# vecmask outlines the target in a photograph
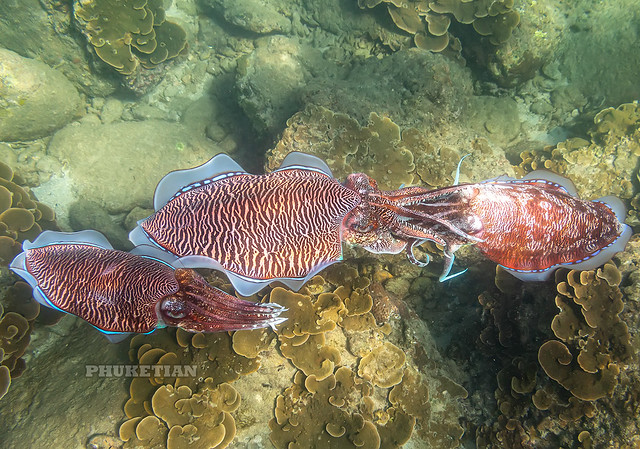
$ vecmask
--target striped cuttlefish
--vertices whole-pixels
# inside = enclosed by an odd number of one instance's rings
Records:
[[[594,201],[579,200],[571,181],[548,171],[535,171],[519,180],[504,178],[431,190],[421,187],[406,187],[391,191],[379,190],[375,180],[363,173],[350,174],[343,184],[333,177],[327,165],[316,157],[296,152],[288,154],[278,170],[264,175],[250,175],[228,156],[221,153],[199,167],[171,172],[162,179],[155,190],[153,215],[140,221],[129,237],[136,247],[132,254],[113,250],[102,235],[47,233],[24,245],[25,251],[12,262],[11,268],[30,282],[40,303],[80,316],[105,333],[124,335],[128,332],[148,332],[159,326],[172,325],[195,331],[213,331],[264,327],[280,323],[283,309],[275,304],[256,304],[233,297],[209,286],[192,268],[211,268],[225,272],[239,295],[250,296],[276,280],[296,291],[318,272],[343,258],[342,244],[358,245],[373,253],[399,253],[404,251],[413,263],[425,266],[414,254],[415,247],[429,240],[443,247],[445,264],[439,280],[444,281],[463,273],[450,274],[456,250],[470,243],[521,280],[545,281],[558,266],[586,270],[600,266],[625,247],[632,230],[623,223],[626,208],[618,198],[607,197]],[[127,325],[116,327],[118,321]]]

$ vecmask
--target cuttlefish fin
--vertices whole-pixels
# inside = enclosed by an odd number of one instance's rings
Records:
[[[199,166],[193,168],[173,171],[164,176],[157,185],[154,196],[154,208],[156,211],[163,207],[169,200],[182,192],[228,177],[248,173],[228,155],[222,153],[215,156],[207,162]]]
[[[322,172],[330,177],[333,177],[331,170],[325,162],[319,158],[315,156],[299,152],[291,152],[286,156],[281,165],[276,171],[294,168],[311,169]]]
[[[171,265],[177,268],[207,268],[222,272],[228,277],[236,292],[242,296],[247,297],[259,292],[272,283],[282,283],[292,290],[297,291],[309,280],[318,273],[330,265],[338,261],[330,261],[324,264],[319,265],[312,270],[303,278],[288,278],[256,279],[250,278],[237,274],[226,269],[218,262],[205,256],[191,255],[174,260]]]
[[[570,179],[556,173],[547,170],[539,169],[540,170],[535,170],[525,175],[520,181],[532,181],[541,180],[563,189],[571,196],[578,197],[578,193],[574,183]]]
[[[137,246],[130,251],[131,254],[154,260],[165,264],[173,268],[185,268],[180,262],[176,256],[157,246],[153,246],[149,244],[143,244]]]
[[[113,247],[103,234],[94,230],[86,230],[74,232],[66,232],[46,230],[39,234],[33,242],[27,240],[23,242],[23,250],[57,244],[71,243],[82,244],[86,244],[106,249],[113,249]]]

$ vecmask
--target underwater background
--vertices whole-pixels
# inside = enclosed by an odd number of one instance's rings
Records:
[[[168,328],[112,344],[83,320],[41,307],[31,297],[31,288],[6,268],[25,240],[32,240],[43,230],[99,229],[117,249],[129,250],[128,232],[152,212],[154,187],[168,171],[196,166],[224,151],[251,173],[275,170],[288,152],[301,151],[321,157],[340,180],[357,171],[375,178],[383,190],[415,185],[437,188],[453,184],[457,164],[463,155],[460,182],[477,182],[502,175],[517,177],[542,167],[571,178],[583,199],[617,196],[627,205],[627,224],[640,232],[640,105],[640,4],[635,0],[433,0],[0,0],[0,448],[373,448],[640,448],[640,374],[637,357],[640,320],[640,238],[635,234],[625,250],[599,270],[579,272],[562,269],[547,283],[523,283],[485,259],[472,247],[459,250],[456,265],[469,271],[449,282],[439,283],[442,251],[429,243],[421,248],[434,259],[425,269],[411,264],[404,255],[376,255],[345,246],[345,261],[323,271],[297,293],[278,287],[256,294],[288,307],[287,322],[273,329],[199,335]],[[148,377],[131,377],[112,370],[90,376],[91,366],[196,366],[198,377],[181,377],[161,369]],[[221,273],[202,270],[210,284],[231,292],[231,285]]]

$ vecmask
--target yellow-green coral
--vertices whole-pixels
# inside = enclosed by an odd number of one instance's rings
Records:
[[[99,57],[123,75],[133,74],[141,66],[147,69],[152,68],[165,61],[174,58],[186,48],[186,34],[179,25],[165,20],[165,14],[162,0],[76,0],[74,7],[74,13],[84,32]]]
[[[43,229],[57,229],[54,211],[49,207],[37,201],[25,187],[23,182],[19,175],[15,174],[11,168],[0,162],[0,265],[7,265],[21,250],[21,242],[25,240],[34,240]]]
[[[54,212],[50,207],[38,202],[24,186],[24,181],[8,166],[0,161],[0,266],[6,266],[21,250],[21,243],[25,240],[34,240],[43,229],[57,229]],[[5,307],[0,304],[0,363],[0,398],[9,389],[10,379],[20,376],[25,368],[25,363],[22,357],[29,342],[34,320],[40,312],[40,305],[31,297],[31,288],[23,282],[17,282],[7,289],[3,300]]]
[[[367,418],[371,419],[372,402],[370,396],[372,387],[365,382],[358,381],[351,369],[342,367],[321,381],[313,376],[306,377],[299,372],[295,376],[294,384],[277,398],[275,418],[269,422],[271,440],[277,449],[291,448],[320,449],[346,447],[357,447],[375,449],[380,448],[380,438],[375,426]]]
[[[522,163],[515,169],[521,174],[540,168],[545,168],[566,176],[572,180],[585,198],[597,198],[609,195],[613,195],[623,199],[630,199],[636,193],[629,175],[636,168],[640,154],[640,106],[636,103],[628,103],[615,108],[608,108],[601,111],[594,117],[594,125],[589,133],[591,137],[590,141],[579,137],[571,138],[552,147],[548,147],[539,151],[526,151],[521,154]]]
[[[367,126],[361,127],[357,121],[344,114],[336,113],[322,107],[310,106],[289,119],[283,136],[270,155],[267,168],[271,170],[277,168],[288,153],[295,150],[313,154],[326,161],[335,176],[341,180],[351,173],[364,172],[377,181],[380,189],[387,190],[396,189],[403,185],[411,185],[421,181],[430,185],[439,187],[452,182],[459,156],[454,150],[447,148],[437,149],[430,145],[422,133],[412,128],[401,131],[398,125],[388,118],[372,113]]]
[[[214,386],[212,379],[208,378],[203,383],[199,392],[194,394],[188,386],[180,386],[175,388],[171,385],[163,385],[153,394],[151,405],[153,414],[144,418],[138,417],[131,418],[120,427],[120,437],[132,447],[141,443],[144,447],[152,447],[156,444],[164,446],[168,449],[190,448],[195,449],[222,449],[232,441],[236,431],[235,421],[230,413],[236,410],[240,404],[240,395],[229,383],[222,383]]]
[[[371,352],[362,358],[359,365],[358,372],[359,376],[371,381],[374,385],[385,388],[397,385],[402,380],[404,369],[405,359],[405,354],[401,349],[389,342],[384,342],[383,344],[371,350]]]
[[[556,336],[562,341],[552,340],[545,343],[540,347],[538,355],[539,361],[546,373],[577,397],[584,400],[595,400],[611,394],[617,384],[620,371],[631,359],[633,352],[627,325],[618,317],[623,308],[622,294],[618,286],[621,280],[620,274],[615,265],[609,261],[601,270],[579,272],[574,270],[568,273],[565,281],[560,282],[557,287],[560,294],[555,301],[561,311],[552,321],[552,328]]]
[[[482,36],[488,36],[490,42],[497,45],[504,42],[510,37],[513,30],[519,23],[519,15],[513,8],[514,0],[495,1],[491,0],[438,0],[429,2],[424,0],[382,0],[378,1],[364,0],[358,0],[359,6],[363,8],[372,8],[384,2],[392,20],[398,28],[412,36],[416,46],[430,51],[439,52],[445,50],[451,42],[455,42],[459,46],[457,39],[452,39],[449,30],[452,18],[463,24],[473,24],[474,29]],[[399,43],[387,33],[379,33],[384,43],[396,49]]]
[[[192,334],[181,330],[136,336],[131,340],[130,358],[139,365],[150,366],[151,377],[135,377],[130,384],[130,397],[123,408],[128,419],[121,427],[120,432],[128,441],[125,447],[157,447],[153,444],[162,444],[169,448],[193,447],[183,445],[198,432],[208,435],[218,444],[210,446],[222,449],[229,443],[235,433],[235,425],[230,413],[237,408],[240,400],[238,393],[228,384],[258,369],[260,362],[240,355],[233,351],[231,338],[227,333],[209,334]],[[173,366],[195,366],[198,377],[175,377]],[[156,372],[154,366],[164,367]],[[171,405],[167,398],[176,400]],[[146,437],[140,437],[141,431]]]

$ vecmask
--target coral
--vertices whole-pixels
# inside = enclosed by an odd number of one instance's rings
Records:
[[[374,348],[360,360],[358,371],[359,376],[372,382],[374,385],[385,388],[394,386],[401,382],[403,374],[405,361],[405,354],[401,349],[389,342],[384,342],[383,344]]]
[[[492,44],[498,45],[504,42],[510,37],[513,30],[519,23],[519,14],[513,8],[514,0],[493,1],[485,0],[440,0],[432,2],[421,0],[409,0],[405,1],[391,0],[372,1],[368,0],[357,0],[360,8],[373,8],[384,2],[391,17],[396,26],[413,37],[413,41],[417,47],[435,52],[441,52],[449,46],[459,49],[460,44],[449,32],[449,27],[453,18],[461,24],[473,24],[473,28],[482,36],[487,36]],[[394,49],[403,43],[389,38],[389,34],[379,33],[383,42]]]
[[[213,378],[206,378],[197,394],[185,385],[175,388],[170,385],[164,385],[156,390],[152,398],[151,404],[153,415],[143,418],[137,417],[129,419],[120,427],[120,437],[130,445],[141,444],[152,448],[154,444],[163,444],[165,440],[167,449],[193,448],[198,449],[221,449],[229,445],[236,433],[235,421],[230,413],[236,410],[240,404],[240,395],[229,383],[222,383],[214,386]]]
[[[268,348],[274,339],[274,334],[263,328],[259,329],[251,330],[245,330],[234,332],[232,339],[232,346],[235,353],[251,359],[258,357],[260,353]]]
[[[154,447],[154,443],[171,448],[187,447],[186,442],[197,431],[211,436],[212,441],[220,441],[209,447],[223,448],[229,443],[235,433],[234,419],[228,414],[239,406],[240,397],[229,384],[241,376],[257,371],[260,362],[237,354],[232,348],[232,337],[225,333],[211,334],[192,334],[181,330],[156,333],[152,335],[138,335],[130,341],[130,358],[142,366],[150,366],[150,377],[135,377],[130,384],[130,397],[123,408],[128,419],[120,428],[121,437],[129,441],[124,447]],[[172,368],[186,365],[195,366],[197,377],[179,376]]]
[[[336,372],[319,381],[314,375],[306,377],[300,372],[296,374],[293,385],[277,398],[275,416],[269,423],[271,431],[270,439],[278,449],[295,447],[312,449],[345,447],[354,446],[375,449],[380,447],[380,438],[374,424],[368,420],[372,418],[373,401],[370,396],[372,392],[371,385],[356,378],[354,373],[348,368],[340,367]]]
[[[278,167],[287,153],[291,151],[301,151],[316,155],[327,163],[336,177],[341,179],[354,172],[363,172],[375,179],[382,190],[390,190],[421,181],[435,187],[440,187],[452,182],[459,156],[455,151],[449,148],[437,149],[430,145],[424,135],[412,127],[401,132],[399,127],[389,119],[372,113],[367,126],[361,127],[357,121],[344,114],[336,113],[322,107],[310,106],[289,119],[283,136],[272,152],[268,162],[268,169],[272,170]]]
[[[33,240],[44,229],[57,229],[54,210],[42,203],[38,202],[30,192],[24,187],[24,183],[19,175],[15,174],[11,168],[0,162],[0,265],[7,265],[21,250],[21,243],[25,240]]]
[[[415,418],[417,433],[425,440],[430,442],[430,447],[436,447],[444,449],[458,447],[459,441],[464,432],[457,419],[456,412],[451,406],[450,398],[466,398],[468,393],[464,388],[449,379],[442,376],[436,376],[430,381],[431,387],[431,395],[429,386],[420,372],[411,367],[407,367],[400,383],[392,388],[389,394],[389,401],[394,408]]]
[[[623,104],[616,108],[610,107],[600,111],[594,118],[595,129],[591,132],[593,136],[606,136],[610,138],[621,138],[625,136],[633,134],[640,126],[640,108],[637,101],[636,102]]]
[[[631,359],[633,352],[627,325],[618,317],[623,308],[622,294],[618,286],[621,280],[621,276],[615,265],[610,262],[600,269],[580,272],[573,270],[566,275],[566,281],[558,282],[557,289],[560,294],[556,298],[556,303],[561,311],[553,320],[552,327],[554,334],[563,341],[552,340],[546,342],[539,348],[538,359],[546,374],[556,381],[578,398],[591,401],[610,395],[617,384],[620,371]]]
[[[589,132],[591,137],[590,141],[579,137],[575,137],[559,143],[554,147],[547,147],[542,150],[522,152],[520,156],[522,161],[516,169],[520,175],[539,168],[545,168],[568,177],[573,181],[584,198],[597,198],[609,195],[614,195],[624,200],[632,198],[636,194],[629,173],[635,170],[640,154],[640,106],[636,103],[628,103],[615,108],[608,108],[601,111],[594,117],[594,125]]]
[[[162,63],[179,55],[186,47],[186,34],[179,25],[165,20],[165,14],[162,0],[74,0],[74,15],[80,26],[99,58],[124,75],[130,75],[138,71],[140,66],[145,69],[151,69]]]
[[[271,292],[270,300],[289,308],[289,321],[277,327],[281,353],[298,368],[293,384],[277,398],[275,417],[270,423],[271,439],[276,447],[364,447],[397,448],[409,441],[417,424],[419,431],[418,442],[422,439],[434,447],[457,447],[464,431],[457,422],[455,399],[466,396],[464,389],[445,377],[430,373],[429,378],[436,390],[433,402],[429,402],[429,386],[402,349],[385,339],[391,330],[389,322],[379,326],[372,313],[373,301],[370,288],[393,276],[376,262],[355,265],[346,263],[333,265],[311,280],[298,294],[277,288]],[[298,341],[306,348],[298,351]],[[335,350],[336,358],[326,357]]]
[[[40,311],[40,305],[31,297],[31,289],[28,284],[18,281],[7,289],[0,304],[0,392],[0,398],[8,391],[11,380],[20,377],[26,367],[26,363],[22,357],[29,343],[35,320]]]
[[[127,419],[120,427],[120,435],[126,442],[124,448],[188,447],[184,444],[189,438],[194,448],[205,439],[211,447],[223,448],[234,435],[236,423],[241,429],[253,422],[256,404],[239,408],[240,396],[256,388],[255,378],[239,376],[252,373],[262,365],[263,370],[253,376],[283,376],[280,390],[269,390],[278,397],[265,395],[264,405],[275,401],[274,418],[269,422],[270,438],[276,447],[333,448],[346,447],[399,448],[413,437],[433,443],[433,447],[457,447],[461,437],[456,399],[466,395],[464,389],[445,377],[433,373],[421,374],[402,349],[387,340],[392,328],[389,323],[378,325],[373,315],[372,278],[379,284],[393,276],[377,262],[370,259],[333,265],[314,277],[296,293],[280,287],[255,295],[254,299],[275,302],[286,307],[287,321],[278,325],[275,330],[239,331],[232,334],[192,334],[179,330],[169,330],[133,337],[130,346],[130,358],[140,366],[149,366],[150,377],[133,378],[130,387],[130,397],[124,408]],[[172,371],[172,366],[196,366],[197,377],[178,377]],[[429,401],[429,382],[436,390]],[[211,281],[222,288],[228,288],[223,281]],[[262,383],[276,381],[263,377]],[[293,384],[287,384],[292,374]]]

